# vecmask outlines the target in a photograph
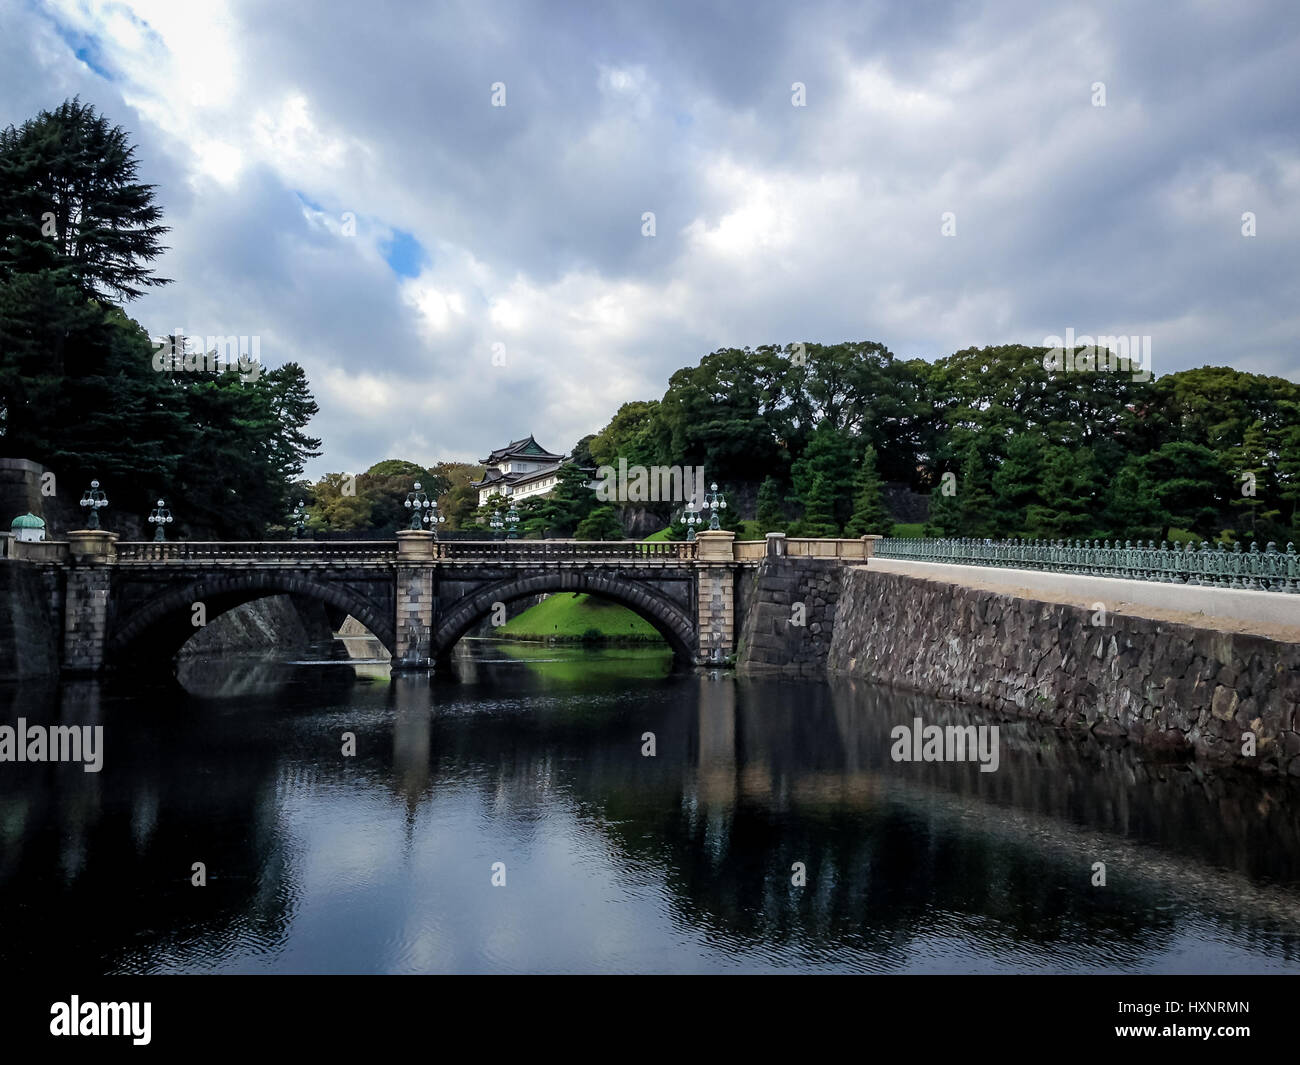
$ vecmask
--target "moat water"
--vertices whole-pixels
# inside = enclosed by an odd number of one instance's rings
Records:
[[[0,721],[103,725],[103,770],[88,774],[78,764],[0,763],[0,963],[8,970],[87,974],[199,972],[400,973],[814,971],[907,972],[1300,972],[1300,788],[1293,782],[1215,773],[1015,720],[999,721],[999,768],[983,774],[975,762],[894,762],[890,730],[901,724],[987,724],[993,720],[961,707],[852,682],[762,680],[675,670],[658,650],[562,648],[462,641],[453,676],[393,675],[379,662],[223,660],[185,663],[179,679],[141,677],[0,687]]]

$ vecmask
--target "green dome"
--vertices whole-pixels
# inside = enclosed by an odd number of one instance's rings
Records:
[[[28,529],[41,529],[45,528],[45,521],[41,518],[29,512],[26,514],[15,518],[11,524],[11,530]]]

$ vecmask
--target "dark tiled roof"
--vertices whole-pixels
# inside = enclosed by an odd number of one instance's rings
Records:
[[[479,460],[482,465],[494,465],[511,457],[525,457],[543,460],[559,461],[565,456],[548,452],[537,443],[531,434],[522,440],[513,441],[504,448],[494,450],[486,459]]]

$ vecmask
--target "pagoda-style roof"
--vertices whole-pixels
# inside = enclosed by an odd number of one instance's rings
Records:
[[[536,442],[535,438],[531,435],[520,440],[510,442],[506,447],[494,450],[486,459],[479,460],[481,464],[490,466],[504,462],[511,458],[527,458],[543,461],[560,462],[565,457],[561,454],[550,453]]]

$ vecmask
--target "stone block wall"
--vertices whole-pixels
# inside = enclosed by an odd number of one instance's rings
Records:
[[[740,571],[738,602],[743,605],[738,644],[737,668],[750,673],[773,672],[795,675],[817,676],[825,672],[844,574],[855,569],[834,559],[769,556],[756,567]]]
[[[1099,625],[1091,608],[1023,599],[1005,594],[861,567],[846,569],[826,667],[832,672],[862,677],[908,690],[956,700],[1154,746],[1194,752],[1200,758],[1300,776],[1300,645],[1249,635],[1111,613]],[[1255,735],[1256,755],[1243,755],[1243,733]]]
[[[0,680],[9,681],[56,674],[59,670],[59,643],[61,636],[56,624],[60,614],[51,608],[58,589],[49,578],[57,576],[52,567],[41,567],[24,561],[2,560],[0,564]]]
[[[434,619],[435,599],[432,563],[398,565],[396,576],[396,620],[395,643],[392,655],[394,664],[421,665],[431,657],[431,636]]]
[[[103,566],[74,567],[67,576],[64,621],[63,667],[70,672],[94,672],[103,667],[111,577],[110,569]]]

